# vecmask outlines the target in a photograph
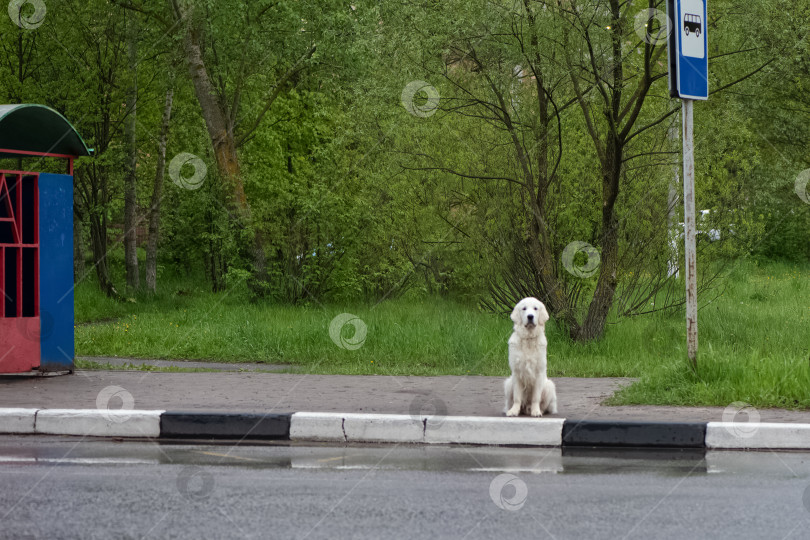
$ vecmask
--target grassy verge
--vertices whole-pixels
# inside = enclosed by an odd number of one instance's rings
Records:
[[[169,291],[153,299],[139,298],[134,302],[118,303],[103,298],[92,283],[81,283],[76,292],[77,322],[77,355],[158,358],[213,359],[218,361],[284,363],[296,366],[296,371],[330,374],[429,375],[507,375],[506,341],[511,331],[511,321],[449,300],[390,301],[377,305],[287,307],[250,303],[238,294],[214,294],[201,290]],[[612,397],[613,404],[726,405],[733,401],[744,401],[758,407],[810,408],[810,268],[774,263],[762,266],[748,263],[737,268],[725,281],[725,293],[700,309],[700,368],[695,374],[686,367],[683,311],[622,320],[609,326],[604,340],[586,344],[573,343],[551,323],[548,327],[550,376],[638,376],[641,381]],[[365,340],[355,351],[339,347],[330,337],[329,326],[334,317],[347,312],[356,315],[367,328]],[[354,327],[348,323],[336,340],[352,344]]]
[[[641,381],[617,393],[609,402],[615,404],[725,405],[735,401],[744,401],[757,407],[810,408],[810,268],[775,264],[759,267],[748,265],[738,268],[726,281],[724,294],[710,305],[703,306],[699,313],[699,365],[697,374],[686,368],[682,314],[678,314],[676,324],[668,324],[652,335],[666,345],[666,349],[653,345],[658,362],[650,362],[640,373]]]

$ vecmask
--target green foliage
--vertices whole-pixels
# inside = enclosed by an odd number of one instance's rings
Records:
[[[570,70],[588,76],[583,37],[571,30],[570,13],[548,4],[529,25],[523,5],[511,2],[358,3],[230,0],[184,3],[205,26],[204,52],[219,99],[232,104],[234,132],[250,134],[238,150],[247,197],[255,217],[253,227],[265,236],[268,262],[268,302],[296,304],[373,301],[402,296],[413,300],[438,295],[464,301],[478,300],[515,260],[514,252],[523,246],[532,216],[516,185],[497,179],[512,174],[520,168],[503,128],[459,108],[468,92],[485,96],[490,82],[514,98],[507,105],[523,123],[533,163],[538,151],[536,98],[530,76],[516,77],[515,66],[524,66],[532,31],[539,30],[546,79],[555,82],[555,104],[561,112],[550,124],[551,157],[558,160],[557,182],[546,204],[555,258],[574,239],[598,245],[601,223],[601,171],[596,152],[571,87]],[[166,87],[174,86],[175,100],[167,159],[186,151],[202,158],[209,170],[201,189],[185,191],[166,178],[159,249],[160,267],[186,281],[185,288],[223,287],[240,298],[250,299],[246,284],[252,268],[252,235],[233,215],[182,55],[182,28],[162,25],[170,19],[166,2],[144,2],[144,12],[126,10],[120,2],[51,0],[43,26],[35,30],[20,29],[7,17],[0,18],[2,102],[45,102],[67,115],[98,154],[77,164],[78,218],[83,221],[88,263],[91,218],[106,216],[113,267],[117,264],[123,209],[125,88],[138,76],[138,213],[145,218],[157,162],[157,139]],[[715,91],[740,78],[739,84],[715,93],[696,108],[697,208],[711,210],[700,227],[720,232],[723,242],[702,242],[701,262],[726,261],[748,255],[805,262],[810,256],[810,207],[795,196],[794,180],[810,163],[809,84],[808,1],[766,0],[743,5],[723,0],[710,5],[711,88]],[[667,136],[677,112],[630,143],[616,212],[622,226],[620,275],[626,284],[631,272],[659,272],[671,257],[667,227],[668,193],[681,144]],[[635,15],[648,4],[628,3],[622,14],[622,56],[628,86],[640,75],[642,43],[632,29]],[[436,87],[442,106],[427,118],[410,114],[401,103],[402,89],[417,79]],[[592,1],[580,5],[595,23],[596,61],[610,74],[612,35],[603,3]],[[651,124],[677,104],[667,97],[664,63],[654,66],[655,82],[640,115],[639,126]],[[317,49],[286,84],[254,132],[250,130],[281,74],[311,45]],[[125,17],[137,17],[139,23],[137,75],[126,67]],[[483,73],[463,51],[473,43],[487,71]],[[495,178],[483,180],[451,174],[450,170]],[[596,281],[563,276],[588,289]],[[414,99],[417,106],[427,105],[424,91]],[[592,90],[586,97],[596,103],[600,97]]]

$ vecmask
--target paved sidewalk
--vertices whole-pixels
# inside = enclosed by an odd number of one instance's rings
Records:
[[[455,416],[503,416],[502,378],[449,376],[439,377],[337,376],[272,373],[181,373],[114,371],[78,371],[75,375],[39,378],[0,376],[0,408],[96,409],[100,393],[103,399],[117,392],[103,389],[114,386],[123,388],[133,397],[133,409],[279,413],[304,411],[319,412],[408,414],[445,414]],[[721,421],[724,409],[720,407],[605,406],[600,403],[623,385],[632,383],[632,379],[610,378],[556,378],[559,405],[558,418],[620,421],[697,422]],[[810,411],[758,410],[762,422],[810,423]],[[108,404],[111,409],[120,408],[122,401],[114,396]]]

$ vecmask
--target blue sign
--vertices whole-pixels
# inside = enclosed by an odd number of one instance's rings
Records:
[[[672,23],[668,50],[670,95],[684,99],[703,100],[708,99],[708,59],[707,36],[707,15],[706,0],[667,0],[668,18]]]

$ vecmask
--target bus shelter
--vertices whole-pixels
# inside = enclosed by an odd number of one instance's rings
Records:
[[[47,158],[65,159],[65,175],[27,170],[0,169],[0,374],[23,373],[70,372],[74,369],[73,231],[73,162],[76,157],[90,156],[92,152],[69,121],[55,110],[45,106],[32,104],[0,105],[0,158],[25,158],[31,169],[39,169]]]

